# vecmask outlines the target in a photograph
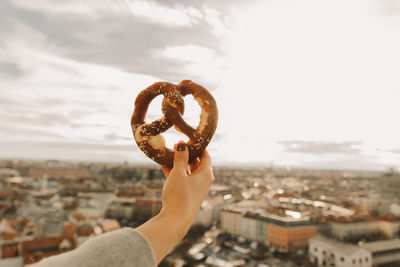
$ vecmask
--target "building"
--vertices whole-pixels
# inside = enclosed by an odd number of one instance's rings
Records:
[[[105,212],[105,216],[109,218],[114,218],[118,219],[122,218],[131,219],[146,220],[154,216],[160,212],[162,205],[161,199],[154,199],[136,198],[138,199],[130,198],[132,199],[126,198],[119,198],[109,203]]]
[[[386,240],[365,243],[362,247],[369,251],[372,258],[372,265],[375,266],[392,263],[393,264],[397,263],[397,266],[400,266],[400,239],[394,239],[390,240]]]
[[[1,247],[0,253],[1,257],[0,258],[6,258],[15,257],[19,256],[19,244],[20,243],[11,241],[9,242],[2,242]]]
[[[24,263],[23,261],[23,257],[19,256],[18,257],[14,257],[10,258],[0,259],[0,266],[5,267],[23,267]]]
[[[120,228],[120,225],[118,221],[114,220],[111,220],[107,219],[102,222],[102,228],[103,232],[109,232]]]
[[[83,178],[90,177],[90,174],[88,170],[83,168],[53,167],[45,168],[44,166],[43,168],[39,167],[35,167],[29,169],[28,175],[32,177],[43,178]]]
[[[300,218],[284,217],[271,214],[260,211],[256,211],[248,212],[246,207],[231,207],[223,209],[221,215],[221,226],[222,230],[236,236],[242,236],[248,239],[264,243],[276,248],[279,251],[284,252],[288,252],[294,249],[307,247],[308,239],[315,235],[316,229],[308,218]]]
[[[196,217],[193,223],[193,225],[198,224],[200,224],[204,226],[210,226],[214,223],[220,221],[221,211],[224,206],[229,202],[226,200],[221,196],[215,196],[213,197],[209,197],[204,200]]]
[[[335,222],[331,223],[331,231],[334,237],[338,239],[339,240],[345,240],[347,236],[348,237],[352,235],[366,234],[369,233],[379,231],[380,227],[379,226],[379,221],[364,221],[360,222],[353,222],[347,223]]]
[[[212,225],[213,221],[213,206],[208,203],[205,201],[204,200],[193,222],[193,225],[199,224],[207,227]]]
[[[105,212],[105,216],[109,218],[117,218],[117,219],[121,218],[132,219],[134,211],[135,205],[134,207],[135,200],[125,199],[121,200],[116,200],[109,203],[107,207]]]
[[[222,230],[227,232],[233,235],[237,236],[241,235],[242,231],[241,221],[244,214],[244,210],[240,208],[237,208],[231,207],[229,208],[223,209],[221,212],[221,226]]]
[[[0,168],[0,178],[16,177],[20,175],[18,171],[10,168]]]
[[[388,238],[394,238],[400,230],[400,221],[372,220],[374,221],[350,222],[346,223],[336,222],[331,223],[331,231],[334,237],[340,240],[344,240],[348,237],[357,235],[368,234],[379,232],[383,233]]]
[[[242,223],[242,219],[248,211],[253,211],[259,208],[260,204],[255,201],[246,200],[227,206],[221,207],[220,215],[221,225],[222,230],[234,235],[238,236],[243,235],[249,235],[241,231],[245,231],[246,227],[241,225]],[[226,198],[226,196],[223,197],[229,201],[230,198]],[[246,221],[248,217],[245,218]],[[247,222],[245,221],[244,224]]]
[[[269,221],[268,226],[268,244],[276,249],[281,252],[288,252],[292,250],[303,248],[307,247],[309,239],[315,235],[316,228],[311,222],[308,218],[298,219],[288,217],[284,217],[273,215],[269,215],[271,216],[265,218]]]
[[[248,212],[244,214],[241,220],[240,231],[240,235],[250,240],[257,240],[257,231],[256,233],[257,227],[257,217],[253,214],[249,212]]]
[[[4,218],[5,219],[1,219],[0,224],[0,239],[2,239],[7,240],[12,239],[17,236],[18,233],[17,232],[10,224],[8,220]]]
[[[400,239],[396,239],[370,242],[358,245],[354,245],[347,243],[343,243],[320,235],[316,235],[309,240],[309,257],[310,261],[318,266],[339,266],[348,267],[352,266],[363,267],[379,266],[385,264],[399,264],[395,266],[400,266]]]
[[[385,233],[386,236],[390,238],[395,238],[400,232],[400,221],[380,221],[379,227],[381,232]]]
[[[43,238],[21,242],[21,246],[22,254],[24,258],[24,263],[29,264],[34,263],[39,261],[43,258],[58,254],[75,249],[76,245],[74,238],[68,237],[46,237]]]
[[[313,263],[318,266],[337,266],[348,267],[352,266],[363,267],[368,267],[372,266],[372,259],[369,251],[364,248],[346,243],[339,242],[335,240],[327,238],[321,235],[316,235],[309,240],[309,260]]]
[[[243,236],[251,240],[253,240],[266,244],[268,243],[268,217],[266,214],[264,217],[263,213],[256,213],[248,212],[243,216],[242,225],[242,236]]]
[[[143,219],[148,219],[156,215],[161,211],[162,205],[162,200],[157,198],[137,198],[135,202],[134,218],[138,218]]]

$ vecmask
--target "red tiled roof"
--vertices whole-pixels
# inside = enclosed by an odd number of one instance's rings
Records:
[[[47,237],[45,238],[36,239],[34,240],[24,241],[21,243],[22,251],[22,256],[23,254],[25,264],[35,263],[43,258],[61,253],[67,251],[74,249],[76,245],[74,238],[68,237]],[[60,250],[59,245],[64,240],[68,240],[72,249]]]
[[[65,237],[71,237],[71,239],[76,231],[76,226],[73,224],[66,224],[64,227],[62,235]]]
[[[78,221],[85,220],[85,216],[80,213],[75,213],[74,215],[73,213],[73,218],[77,220]]]
[[[400,221],[400,216],[398,216],[392,213],[387,213],[389,214],[386,214],[382,216],[379,217],[379,219],[392,222],[399,221]]]

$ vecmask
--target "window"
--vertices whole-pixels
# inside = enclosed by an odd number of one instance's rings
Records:
[[[316,248],[315,246],[314,251],[317,252],[318,250],[317,246]]]
[[[326,251],[323,251],[323,255],[326,255]]]
[[[356,260],[354,258],[352,262],[354,263],[352,264],[356,264]]]
[[[340,258],[341,262],[344,262],[344,257],[342,257]]]
[[[362,258],[360,258],[359,260],[360,264],[362,262]]]
[[[368,262],[369,258],[367,256],[365,259],[365,262]]]

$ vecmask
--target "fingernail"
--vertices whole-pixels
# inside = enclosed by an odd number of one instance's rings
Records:
[[[177,145],[177,151],[185,151],[186,149],[186,143],[183,141],[179,141],[179,143]]]

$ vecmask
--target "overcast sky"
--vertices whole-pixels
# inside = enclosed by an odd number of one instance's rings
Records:
[[[134,142],[130,126],[130,118],[135,97],[140,91],[154,82],[162,80],[177,82],[187,78],[204,85],[216,98],[220,114],[218,130],[208,148],[216,164],[253,164],[330,168],[385,170],[389,166],[400,166],[400,3],[395,0],[337,0],[333,1],[301,0],[241,1],[237,0],[199,1],[70,0],[66,1],[36,0],[1,0],[0,6],[0,158],[63,159],[150,163]],[[200,111],[191,97],[187,97],[184,118],[194,126],[198,124]],[[161,96],[151,104],[148,121],[161,117]],[[171,130],[166,136],[168,146],[185,137]]]

